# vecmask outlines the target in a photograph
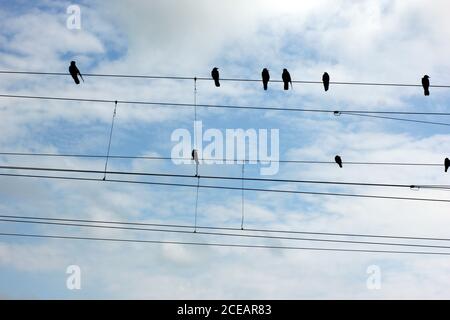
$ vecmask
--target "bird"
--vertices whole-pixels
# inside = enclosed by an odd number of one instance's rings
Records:
[[[211,75],[215,83],[216,88],[217,87],[220,87],[219,76],[219,72],[217,67],[214,67],[211,72]]]
[[[197,163],[195,164],[199,164],[198,153],[199,152],[195,149],[193,149],[192,152],[192,160],[193,160]]]
[[[69,68],[69,72],[71,75],[74,81],[77,85],[81,83],[80,82],[78,78],[78,74],[84,83],[84,80],[79,70],[76,65],[76,63],[75,61],[71,61]]]
[[[322,77],[323,84],[324,86],[324,90],[327,91],[328,91],[329,87],[330,77],[328,73],[326,72],[325,71]]]
[[[262,78],[264,90],[267,90],[268,86],[268,83],[270,79],[270,75],[268,69],[266,68],[265,67],[262,71]]]
[[[445,158],[444,163],[445,168],[445,172],[447,172],[450,166],[450,160],[449,158]]]
[[[430,94],[429,90],[430,84],[429,78],[431,78],[427,75],[423,75],[425,76],[422,79],[422,85],[424,89],[424,94],[425,96],[429,96]]]
[[[196,149],[193,149],[192,152],[192,160],[194,160],[196,164],[196,172],[195,176],[198,177],[198,168],[199,164],[198,153]]]
[[[291,89],[292,87],[292,82],[290,74],[287,69],[283,69],[282,78],[282,79],[284,83],[284,90],[288,90],[289,88],[289,82],[291,85]]]
[[[342,160],[340,156],[338,155],[335,156],[335,161],[339,166],[341,168],[343,167]]]

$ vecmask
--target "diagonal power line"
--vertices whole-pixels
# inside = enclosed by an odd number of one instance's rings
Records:
[[[172,107],[185,107],[194,108],[198,107],[211,108],[240,109],[255,110],[278,111],[304,112],[323,113],[338,115],[345,115],[361,117],[364,115],[379,114],[415,115],[442,116],[450,116],[450,113],[444,112],[419,112],[397,111],[358,110],[337,110],[305,108],[272,107],[250,106],[226,105],[199,104],[187,103],[158,102],[142,101],[120,100],[102,99],[80,98],[58,97],[48,96],[22,95],[0,94],[0,98],[32,99],[61,101],[84,102],[107,103],[118,103],[128,105],[126,104]],[[383,120],[392,120],[413,122],[417,123],[444,126],[450,126],[450,123],[437,122],[404,118],[382,116],[372,116],[372,118],[377,118]]]
[[[61,176],[41,175],[21,174],[5,173],[1,173],[0,176],[43,179],[69,180],[74,181],[106,182],[115,183],[124,183],[140,185],[149,185],[168,186],[181,187],[229,190],[237,190],[242,191],[242,190],[258,192],[267,192],[283,194],[297,194],[321,196],[348,197],[376,199],[392,200],[419,201],[441,203],[450,203],[450,199],[429,198],[407,197],[364,194],[347,193],[327,192],[302,191],[292,190],[269,189],[259,188],[248,188],[225,186],[178,183],[142,181],[132,180],[110,179],[89,178],[83,177],[73,177]]]

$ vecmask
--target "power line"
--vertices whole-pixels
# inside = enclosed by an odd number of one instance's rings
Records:
[[[115,103],[115,101],[121,104],[138,104],[163,106],[190,107],[222,108],[241,109],[255,109],[260,110],[283,111],[311,112],[324,113],[332,113],[338,115],[343,113],[374,114],[385,114],[408,115],[419,115],[442,116],[450,116],[450,112],[429,112],[397,111],[369,110],[337,110],[310,108],[281,107],[257,106],[251,106],[229,105],[183,103],[167,102],[140,101],[124,100],[99,99],[87,98],[77,98],[61,97],[47,96],[0,94],[1,98],[31,99],[82,102],[109,103]]]
[[[371,238],[396,239],[406,240],[431,241],[450,241],[450,238],[425,237],[378,234],[346,233],[328,232],[306,231],[293,230],[275,229],[245,228],[246,229],[229,227],[209,226],[201,226],[197,225],[196,229],[209,230],[237,231],[241,232],[244,230],[247,232],[271,233],[278,234],[301,234],[327,236],[348,237]],[[171,228],[182,229],[194,229],[196,225],[170,224],[136,222],[126,221],[98,220],[94,220],[67,218],[37,217],[29,216],[7,215],[0,215],[0,218],[13,219],[23,219],[41,221],[59,221],[66,222],[89,223],[138,226]]]
[[[405,188],[412,189],[416,188],[423,189],[437,189],[450,190],[450,185],[437,185],[415,184],[404,184],[382,183],[351,182],[341,181],[306,180],[265,178],[245,177],[221,176],[202,175],[201,178],[206,179],[229,180],[266,182],[289,183],[314,184],[334,185],[355,186],[380,187]],[[40,171],[60,172],[79,173],[98,174],[102,173],[114,175],[128,175],[143,176],[158,177],[181,178],[195,178],[200,176],[194,175],[166,173],[137,172],[129,171],[104,171],[96,170],[74,169],[39,167],[6,166],[0,164],[0,169],[15,170]],[[245,190],[245,187],[240,189]]]
[[[270,160],[248,159],[231,159],[223,158],[219,159],[207,158],[203,158],[199,161],[215,161],[228,162],[232,161],[237,163],[245,161],[248,163],[253,162],[263,163],[270,162],[275,163],[320,164],[329,164],[336,165],[335,161],[305,160]],[[19,152],[0,152],[0,155],[9,156],[27,156],[50,157],[61,157],[84,158],[106,158],[108,155],[82,154],[75,154],[41,153]],[[444,164],[434,163],[401,162],[375,162],[353,161],[345,161],[345,165],[370,165],[393,166],[419,166],[442,167]],[[150,156],[115,155],[109,155],[109,158],[118,159],[129,159],[152,160],[187,160],[192,161],[192,158],[188,157],[172,157]]]
[[[173,241],[151,240],[128,239],[118,238],[110,238],[88,237],[73,236],[33,234],[27,233],[0,233],[0,236],[19,237],[45,238],[48,239],[71,240],[107,241],[112,242],[144,243],[151,244],[164,244],[181,245],[204,246],[226,247],[237,248],[269,249],[294,250],[328,251],[341,252],[379,253],[402,254],[434,255],[450,255],[450,252],[417,251],[382,250],[362,249],[331,248],[309,247],[283,246],[261,245],[239,244],[212,243],[208,242],[193,242]]]
[[[79,227],[121,230],[157,232],[166,233],[189,234],[198,234],[210,236],[236,237],[272,240],[308,241],[313,242],[343,243],[348,244],[387,246],[414,247],[440,249],[450,249],[450,246],[409,243],[376,242],[370,241],[343,240],[337,239],[304,238],[296,237],[262,235],[243,233],[234,233],[214,232],[198,231],[196,226],[194,226],[194,232],[185,230],[162,229],[135,227],[113,226],[109,225],[109,226],[94,224],[86,224],[61,222],[36,221],[12,219],[10,218],[6,219],[0,218],[0,222],[6,222],[58,226]]]
[[[138,75],[116,74],[85,73],[84,73],[83,76],[90,77],[100,77],[123,78],[150,79],[157,80],[157,79],[174,80],[187,80],[212,81],[212,78],[208,77],[184,76],[172,76],[150,75]],[[350,85],[373,86],[410,87],[421,87],[421,84],[394,83],[384,82],[356,82],[330,81],[330,84],[341,85]],[[0,74],[38,75],[61,76],[70,76],[70,73],[54,72],[21,71],[13,71],[1,70]],[[262,79],[236,78],[221,78],[220,81],[241,82],[262,82]],[[292,80],[293,83],[314,84],[323,84],[323,81],[305,80]],[[430,87],[441,88],[450,88],[450,85],[430,85]],[[271,79],[270,82],[275,83],[282,83],[282,80],[275,79]]]
[[[241,187],[218,186],[208,185],[204,185],[177,183],[154,182],[146,181],[121,180],[115,179],[105,179],[74,177],[41,175],[19,174],[8,174],[2,173],[0,176],[29,178],[46,179],[56,179],[63,180],[84,181],[99,182],[101,181],[117,183],[123,183],[136,184],[149,185],[170,186],[200,188],[211,189],[234,190],[242,191]],[[344,193],[322,192],[287,190],[255,188],[243,188],[247,191],[280,193],[293,194],[301,194],[321,196],[351,197],[377,199],[394,200],[417,201],[436,202],[449,203],[450,200],[444,199],[426,198],[408,197],[373,195],[364,194]]]

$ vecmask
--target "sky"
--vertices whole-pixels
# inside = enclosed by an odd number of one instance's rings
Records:
[[[212,67],[219,67],[221,78],[260,78],[262,68],[268,68],[272,79],[280,79],[283,67],[289,70],[293,80],[320,80],[326,70],[333,81],[356,82],[419,83],[423,75],[428,74],[433,85],[450,85],[450,22],[447,17],[448,1],[338,1],[240,0],[212,1],[200,0],[60,1],[38,0],[33,2],[4,0],[0,5],[0,70],[66,72],[71,60],[75,60],[82,73],[101,73],[201,77],[209,77]],[[449,256],[241,248],[23,238],[0,236],[0,298],[30,299],[449,299]],[[358,117],[295,112],[198,108],[197,117],[205,129],[279,129],[279,159],[332,161],[337,153],[345,160],[342,170],[333,164],[281,164],[277,174],[268,178],[406,184],[446,184],[449,178],[441,167],[346,166],[345,161],[442,163],[449,154],[450,135],[446,126]],[[193,225],[196,188],[8,177],[2,176],[0,186],[0,215],[124,221]],[[253,192],[245,191],[245,228],[449,238],[449,207],[447,203]],[[114,104],[1,98],[0,103],[0,152],[106,154]],[[445,88],[431,88],[431,96],[425,97],[421,87],[351,86],[333,85],[326,94],[320,84],[294,84],[292,90],[284,92],[280,83],[270,83],[266,92],[258,82],[222,82],[219,89],[210,80],[197,82],[197,103],[339,110],[386,110],[446,112],[450,92]],[[189,103],[194,101],[194,81],[87,77],[78,87],[70,77],[0,74],[0,94],[35,95],[97,99]],[[111,143],[111,155],[170,157],[175,142],[170,137],[177,128],[193,132],[194,109],[119,103]],[[0,221],[0,233],[27,233],[171,241],[214,242],[255,245],[394,250],[400,247],[341,244],[273,239],[250,239],[214,236],[24,224]],[[198,189],[198,225],[240,228],[242,196],[240,190]],[[244,182],[246,186],[303,191],[372,194],[392,196],[448,199],[447,191],[302,184]],[[1,165],[104,170],[104,159],[1,156]],[[127,160],[109,159],[109,170],[195,174],[194,164],[177,165],[169,161]],[[242,176],[241,164],[203,165],[199,169],[201,175]],[[67,9],[71,4],[80,6],[81,29],[67,29]],[[81,289],[67,289],[68,266],[79,265],[81,272]],[[379,286],[375,289],[367,285],[373,265],[379,270]],[[246,164],[245,176],[261,178],[260,165]],[[142,178],[147,181],[197,183],[197,178],[174,179]],[[207,182],[241,188],[241,181]],[[449,122],[445,117],[420,116],[420,120]],[[430,244],[449,245],[442,240]]]

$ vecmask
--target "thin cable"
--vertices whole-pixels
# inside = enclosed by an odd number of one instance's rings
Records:
[[[261,239],[299,241],[321,242],[334,243],[339,243],[365,245],[390,246],[426,248],[439,249],[450,249],[450,246],[407,243],[378,242],[366,241],[345,240],[333,239],[307,238],[280,236],[257,235],[253,234],[240,233],[208,232],[194,230],[194,233],[210,236],[239,237]],[[120,230],[139,231],[184,234],[191,234],[192,231],[182,230],[139,228],[134,227],[112,226],[108,226],[92,224],[83,224],[75,223],[35,221],[11,219],[0,219],[0,222],[22,223],[27,224],[33,224],[70,227],[94,228]]]
[[[82,75],[88,77],[101,77],[124,78],[158,79],[175,80],[191,80],[195,77],[181,76],[172,76],[150,75],[135,75],[113,74],[88,73]],[[358,82],[353,82],[331,81],[330,84],[345,85],[377,86],[407,87],[421,87],[421,84],[392,83]],[[48,72],[26,71],[15,71],[1,70],[0,74],[10,74],[33,75],[67,76],[71,74],[59,72]],[[230,78],[221,78],[220,81],[243,82],[261,82],[261,79]],[[322,81],[302,80],[293,80],[292,83],[315,84],[322,84]],[[450,85],[430,85],[430,87],[441,88],[450,88]],[[197,80],[207,81],[211,81],[211,77],[198,77]],[[271,80],[271,82],[279,83],[284,82],[281,80]]]
[[[268,107],[250,106],[228,105],[197,104],[197,107],[214,108],[244,109],[255,110],[286,111],[306,112],[325,113],[329,113],[333,114],[337,113],[358,114],[386,114],[409,115],[420,115],[443,116],[450,116],[450,112],[422,112],[400,111],[363,110],[333,110],[327,109],[305,108],[279,107]],[[105,99],[79,98],[45,96],[25,95],[0,94],[0,98],[32,99],[80,102],[111,103],[115,102],[115,100]],[[142,101],[118,100],[118,103],[123,104],[151,105],[162,106],[185,107],[194,107],[194,104],[190,103],[158,102]]]
[[[202,175],[202,178],[214,180],[235,180],[265,182],[290,183],[313,184],[334,185],[355,186],[378,187],[405,188],[411,189],[415,188],[424,189],[431,189],[450,190],[450,185],[437,185],[415,184],[404,184],[382,183],[351,182],[341,181],[302,180],[288,179],[262,178],[247,177],[243,176],[239,177],[227,176],[214,176]],[[76,169],[55,168],[41,167],[4,166],[0,164],[0,169],[13,170],[40,171],[60,172],[97,174],[105,172],[103,171],[96,170]],[[159,177],[182,178],[188,178],[199,177],[197,170],[195,176],[186,174],[162,173],[141,172],[123,171],[106,171],[107,174],[116,175],[127,175],[142,176]]]
[[[348,252],[373,253],[407,254],[430,255],[450,255],[450,253],[446,252],[418,251],[379,250],[361,249],[330,248],[310,247],[279,246],[260,245],[240,244],[211,243],[203,242],[191,242],[173,241],[151,240],[128,239],[118,238],[81,237],[77,236],[50,235],[23,233],[0,233],[0,236],[19,237],[25,237],[67,240],[81,240],[98,241],[121,242],[139,243],[158,244],[188,245],[197,246],[211,246],[220,247],[243,248],[266,249],[302,250],[321,251]]]
[[[303,234],[312,235],[329,236],[348,237],[371,238],[394,239],[428,241],[442,241],[449,242],[450,238],[425,237],[409,236],[371,234],[351,233],[320,232],[292,230],[274,229],[266,229],[246,228],[246,232],[272,233],[279,234]],[[122,221],[100,220],[94,220],[67,218],[37,217],[29,216],[7,215],[0,215],[0,218],[15,219],[23,219],[41,221],[60,221],[65,222],[88,223],[110,224],[115,225],[145,226],[170,228],[193,229],[193,225],[170,224],[150,223],[138,222]],[[210,230],[243,231],[241,229],[232,227],[206,226],[201,226],[197,225],[197,229]]]
[[[106,158],[106,155],[84,154],[68,154],[46,153],[13,152],[0,152],[0,155],[9,156],[27,156],[50,157],[62,157],[85,158]],[[393,166],[419,166],[440,167],[444,164],[436,163],[425,163],[403,162],[372,162],[350,161],[346,161],[345,165],[370,165]],[[186,157],[170,157],[148,156],[117,155],[110,155],[109,159],[129,159],[152,160],[192,160],[192,158]],[[275,163],[309,164],[327,164],[336,165],[335,161],[304,160],[271,160],[268,162]],[[202,158],[202,160],[210,161],[233,162],[239,163],[243,161],[249,163],[255,162],[262,163],[266,163],[267,161],[256,159],[230,159],[224,158],[220,159]]]
[[[104,172],[104,176],[103,180],[106,180],[107,169],[110,151],[111,144],[113,131],[117,108],[117,99],[115,102],[114,108],[111,125],[108,144],[107,153],[105,164]]]
[[[242,195],[241,202],[241,230],[244,230],[244,198],[244,193],[245,189],[244,186],[245,165],[245,161],[243,161],[242,166],[242,182],[241,186],[242,188],[242,192],[241,197]]]
[[[194,81],[194,149],[197,149],[197,144],[196,146],[197,140],[197,132],[196,128],[197,118],[197,79],[195,76]]]
[[[197,175],[196,177],[197,177],[196,195],[195,206],[195,214],[194,233],[198,232],[197,231],[197,223],[198,205],[199,190],[200,182],[200,176]]]
[[[346,115],[350,115],[363,117],[367,117],[379,119],[384,119],[400,121],[418,123],[436,125],[446,126],[450,126],[450,123],[435,122],[422,120],[410,119],[409,119],[394,117],[381,116],[365,114],[349,112],[342,112],[342,114]]]
[[[268,189],[258,188],[245,188],[246,191],[279,193],[294,194],[303,194],[321,196],[353,197],[360,198],[395,200],[418,201],[450,203],[450,200],[444,199],[427,198],[407,197],[359,194],[341,193],[323,192],[303,191],[290,190]],[[60,176],[34,175],[26,174],[0,174],[0,176],[29,178],[46,179],[72,180],[75,181],[90,181],[95,182],[102,181],[106,181],[114,183],[124,183],[135,184],[150,185],[167,186],[188,187],[197,188],[196,184],[171,183],[155,182],[144,181],[122,180],[110,179],[102,180],[95,178],[68,177]],[[234,190],[241,190],[241,187],[216,186],[208,185],[199,185],[199,188],[211,189]]]

